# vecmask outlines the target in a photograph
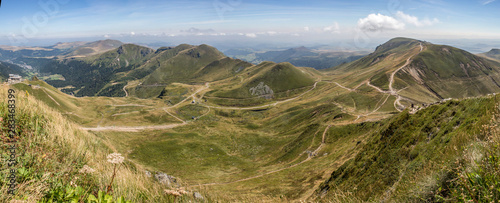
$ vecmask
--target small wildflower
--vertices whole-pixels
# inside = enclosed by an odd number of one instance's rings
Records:
[[[124,161],[124,157],[119,153],[112,153],[107,156],[107,161],[114,164],[119,164],[123,162]]]
[[[81,173],[91,173],[95,172],[95,169],[93,169],[90,167],[86,165],[85,165],[78,171]]]
[[[177,191],[182,195],[190,194],[186,191],[181,189],[180,189],[178,190]]]
[[[177,192],[179,191],[171,190],[164,190],[166,194],[171,195],[176,197],[181,196],[181,193]]]

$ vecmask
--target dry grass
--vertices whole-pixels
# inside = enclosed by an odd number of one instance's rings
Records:
[[[94,173],[99,189],[104,190],[106,185],[110,182],[114,166],[106,161],[106,156],[114,151],[113,147],[92,133],[81,130],[79,126],[69,121],[62,115],[58,112],[23,92],[16,93],[16,111],[18,115],[24,114],[30,118],[43,117],[40,120],[46,121],[45,128],[46,135],[40,135],[34,134],[26,138],[28,143],[33,143],[40,142],[47,150],[54,149],[62,149],[66,152],[60,166],[59,172],[63,174],[78,170],[74,164],[74,160],[82,159],[87,165],[96,170]],[[159,200],[165,200],[164,195],[162,192],[165,187],[155,182],[150,178],[146,177],[141,166],[126,161],[125,167],[120,167],[117,172],[113,186],[113,195],[118,196],[122,196],[129,200],[136,202],[153,202]],[[33,180],[20,183],[17,189],[17,198],[24,198],[30,202],[34,202],[40,199],[48,189],[49,185],[43,181],[35,181]],[[7,190],[7,186],[3,185],[0,192],[2,193],[0,200],[4,202],[9,200],[13,197],[6,195]],[[4,85],[0,87],[0,97],[2,101],[6,101],[8,86]],[[50,154],[50,151],[31,152],[28,147],[26,153],[33,153],[34,156],[42,156],[42,153]],[[51,179],[55,172],[49,172],[41,178],[41,180]],[[43,161],[48,163],[58,161],[47,157]]]

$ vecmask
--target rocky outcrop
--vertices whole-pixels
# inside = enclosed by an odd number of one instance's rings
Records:
[[[251,95],[260,96],[264,97],[265,98],[272,98],[274,94],[274,92],[269,86],[264,84],[264,82],[260,82],[257,86],[250,88],[249,90],[251,93]]]

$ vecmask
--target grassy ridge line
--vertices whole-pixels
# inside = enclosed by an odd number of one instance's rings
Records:
[[[94,173],[97,186],[102,189],[109,183],[113,166],[106,162],[106,156],[113,151],[113,147],[101,138],[93,134],[82,130],[75,124],[66,120],[63,116],[43,103],[26,94],[22,91],[16,92],[16,108],[19,132],[30,132],[32,126],[28,126],[21,124],[26,121],[28,124],[37,123],[46,123],[43,127],[42,131],[31,133],[29,137],[24,137],[21,135],[19,142],[37,143],[45,147],[40,151],[31,153],[30,145],[19,148],[19,155],[23,155],[32,157],[36,160],[42,160],[40,166],[39,170],[49,169],[42,178],[38,179],[27,180],[19,183],[18,194],[15,198],[25,198],[31,201],[38,201],[52,187],[43,181],[53,178],[62,178],[53,174],[70,174],[70,171],[75,171],[79,165],[74,165],[79,160],[97,171]],[[127,199],[137,202],[149,201],[168,201],[163,194],[162,186],[153,182],[149,179],[141,172],[140,167],[129,162],[127,162],[128,167],[120,167],[114,183],[114,195],[123,196]],[[8,86],[4,85],[0,87],[0,98],[2,102],[2,106],[6,106]],[[7,185],[2,185],[0,191],[1,195],[0,200],[3,202],[8,201],[11,197],[6,195],[7,189]],[[59,151],[58,157],[46,157],[41,154],[46,153],[51,153],[51,150]],[[50,171],[52,165],[58,165],[57,170]],[[2,156],[6,153],[2,149]],[[30,167],[22,165],[18,167]],[[1,113],[5,116],[5,111]]]
[[[359,201],[361,199],[365,201],[380,201],[387,200],[397,202],[429,201],[433,202],[438,200],[437,194],[448,198],[452,198],[440,188],[450,187],[454,174],[443,169],[453,167],[453,162],[462,156],[461,150],[466,149],[468,145],[476,145],[485,141],[485,133],[481,128],[491,122],[491,117],[499,113],[493,110],[496,106],[496,98],[488,97],[477,98],[458,101],[454,100],[422,110],[413,115],[409,115],[406,111],[395,116],[388,120],[384,121],[363,147],[358,155],[333,172],[330,178],[317,191],[315,198],[320,201],[327,200]],[[338,196],[337,192],[345,195]],[[498,134],[494,135],[498,139]]]

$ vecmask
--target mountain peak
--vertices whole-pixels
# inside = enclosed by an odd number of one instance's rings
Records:
[[[411,46],[415,44],[420,43],[421,41],[409,38],[399,37],[395,38],[394,38],[381,45],[380,45],[376,48],[376,52],[383,52],[388,51],[392,49],[400,48],[401,47],[410,45]]]
[[[488,52],[486,53],[489,54],[496,55],[500,54],[500,49],[492,48],[494,49],[492,49]]]

